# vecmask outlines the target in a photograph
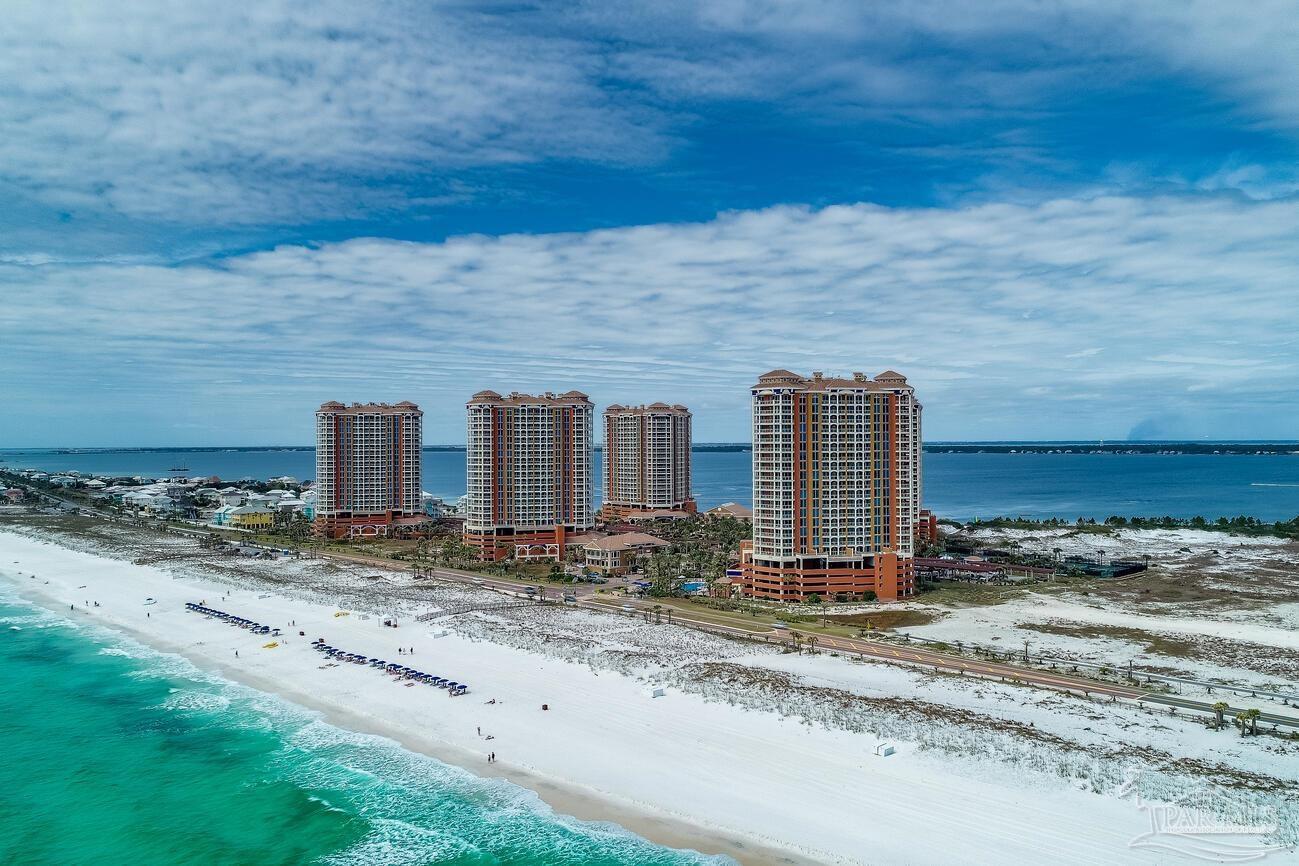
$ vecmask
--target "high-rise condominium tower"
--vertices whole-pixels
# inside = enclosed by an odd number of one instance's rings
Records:
[[[390,535],[395,526],[417,522],[421,513],[421,474],[422,413],[414,403],[345,405],[339,402],[326,402],[316,412],[316,532],[331,538]]]
[[[921,407],[905,377],[890,370],[871,379],[859,372],[848,378],[828,378],[817,372],[809,379],[782,369],[763,375],[751,390],[753,402],[753,539],[742,549],[742,588],[750,595],[800,601],[815,593],[825,600],[873,592],[883,601],[914,594],[913,549],[921,495]]]
[[[614,404],[604,411],[604,499],[601,511],[608,518],[628,518],[644,512],[667,510],[692,513],[697,509],[691,494],[691,414],[685,406],[655,403],[648,406],[626,407]]]
[[[566,535],[592,527],[592,429],[594,409],[586,394],[575,391],[537,396],[514,393],[504,397],[492,391],[481,391],[468,401],[467,460],[467,511],[463,539],[477,549],[480,559],[495,561],[511,556],[521,559],[563,558]]]

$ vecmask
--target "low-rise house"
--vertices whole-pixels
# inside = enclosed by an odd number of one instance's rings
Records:
[[[25,498],[25,492],[18,488],[11,488],[3,491],[2,495],[4,500],[10,503],[17,503],[22,502]]]
[[[233,487],[229,487],[218,491],[217,497],[221,505],[227,505],[236,507],[242,505],[246,502],[248,496],[247,492]]]
[[[632,570],[641,559],[651,554],[656,550],[670,546],[668,541],[640,532],[629,532],[587,541],[582,547],[586,567],[606,575],[618,575],[625,574]]]
[[[262,506],[244,505],[233,509],[228,516],[228,525],[234,528],[256,531],[271,529],[274,523],[274,512],[270,509]]]
[[[422,490],[421,495],[421,509],[425,515],[436,519],[440,519],[446,516],[448,509],[447,504],[442,499]]]
[[[213,513],[209,522],[214,525],[219,526],[228,525],[231,513],[239,506],[228,505],[224,505],[217,508]]]
[[[152,497],[147,504],[148,509],[156,514],[168,513],[177,509],[177,501],[166,494],[159,494]]]

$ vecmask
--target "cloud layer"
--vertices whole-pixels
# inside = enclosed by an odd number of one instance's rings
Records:
[[[111,214],[151,223],[217,226],[292,224],[416,211],[545,182],[510,170],[544,164],[671,168],[672,155],[717,171],[727,154],[711,154],[699,131],[726,128],[744,105],[775,125],[738,131],[777,140],[831,127],[864,160],[878,162],[902,152],[938,177],[954,160],[970,163],[949,180],[959,189],[1006,183],[1005,177],[1131,184],[1136,175],[1214,188],[1244,186],[1260,197],[1294,192],[1295,176],[1239,148],[1262,145],[1270,133],[1292,144],[1299,127],[1299,17],[1293,1],[1258,2],[1243,11],[1211,0],[1181,4],[1135,4],[1106,0],[995,0],[975,6],[950,0],[892,4],[747,2],[624,4],[494,4],[267,0],[253,5],[200,0],[142,0],[128,4],[21,0],[8,4],[0,38],[1,195],[13,202],[79,216]],[[1130,124],[1184,122],[1235,123],[1238,131],[1225,152],[1180,154],[1190,136],[1117,144]],[[1169,90],[1195,90],[1181,115],[1168,113]],[[1078,141],[1094,125],[1089,147]]]
[[[695,408],[699,439],[741,440],[747,437],[747,388],[766,369],[847,371],[897,368],[911,377],[927,406],[928,438],[1016,438],[1121,437],[1134,428],[1183,435],[1286,437],[1299,427],[1299,341],[1294,301],[1299,263],[1299,203],[1200,197],[1063,199],[1032,206],[999,204],[948,210],[844,206],[727,213],[707,223],[648,225],[583,233],[460,237],[428,244],[366,239],[313,247],[299,246],[175,266],[14,262],[0,266],[0,282],[10,287],[0,314],[0,379],[12,385],[17,401],[43,410],[0,419],[0,441],[31,444],[305,442],[310,410],[323,399],[415,399],[427,408],[430,443],[462,440],[462,401],[477,389],[586,389],[598,402],[683,401]],[[57,420],[99,419],[73,428]]]
[[[223,225],[297,219],[323,211],[335,215],[412,203],[388,181],[426,172],[513,164],[554,157],[635,162],[658,154],[662,147],[652,112],[618,106],[595,84],[594,59],[583,45],[560,37],[541,38],[513,31],[471,7],[393,2],[351,3],[334,0],[304,4],[278,0],[248,5],[202,0],[148,0],[127,5],[54,0],[11,7],[0,40],[0,114],[9,122],[0,144],[0,169],[18,189],[61,208],[103,207],[132,217]]]

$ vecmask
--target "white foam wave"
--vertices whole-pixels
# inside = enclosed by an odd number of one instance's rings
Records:
[[[215,712],[224,710],[230,707],[231,699],[225,695],[195,690],[177,690],[162,704],[163,708],[172,711],[184,711]]]

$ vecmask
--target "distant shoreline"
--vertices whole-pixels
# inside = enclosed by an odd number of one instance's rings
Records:
[[[923,446],[926,453],[969,454],[1118,454],[1203,455],[1299,455],[1299,440],[1255,441],[1097,441],[1041,441],[931,442]],[[15,448],[0,450],[1,463],[6,453],[25,453],[38,452],[56,455],[87,454],[312,452],[315,446],[281,445],[231,447],[203,446],[189,447],[177,446],[97,448]],[[748,453],[753,449],[749,443],[696,443],[691,450],[696,453]],[[428,445],[421,449],[426,452],[465,452],[465,445]],[[595,445],[595,451],[603,451],[602,445]]]

